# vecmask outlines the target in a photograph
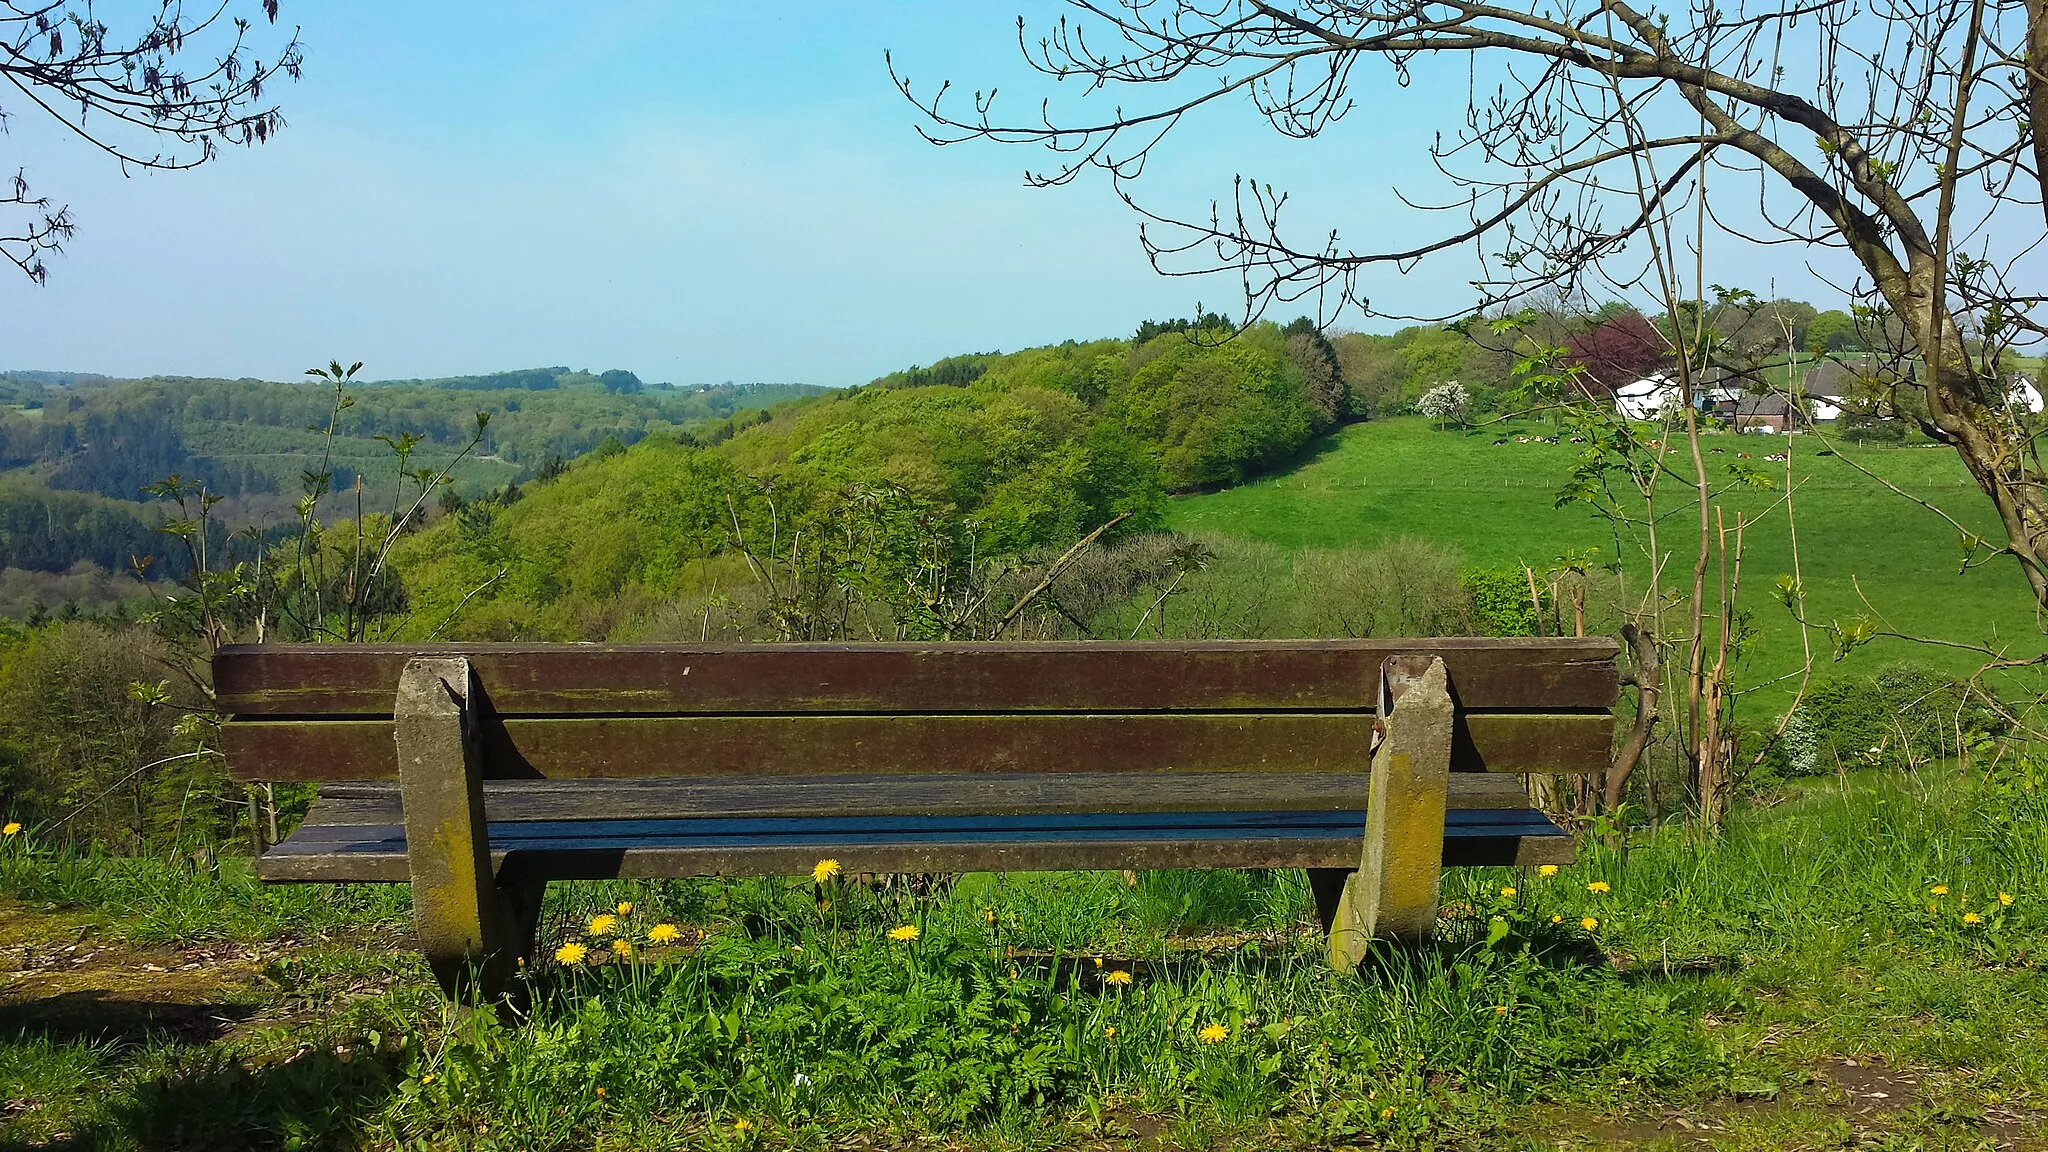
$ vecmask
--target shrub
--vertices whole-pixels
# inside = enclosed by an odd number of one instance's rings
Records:
[[[1909,767],[1928,760],[1967,751],[2002,731],[2003,723],[1993,711],[1971,700],[1964,686],[1925,666],[1898,662],[1866,676],[1832,676],[1819,678],[1808,690],[1769,759],[1769,766],[1787,776],[1830,774],[1846,768],[1873,766]]]
[[[1371,549],[1308,550],[1295,559],[1294,576],[1299,593],[1302,629],[1311,635],[1353,637],[1458,635],[1471,629],[1472,597],[1459,576],[1463,557],[1455,550],[1412,537],[1401,537]]]
[[[1472,624],[1476,633],[1497,636],[1527,636],[1536,634],[1541,606],[1532,602],[1527,575],[1522,570],[1511,568],[1467,569],[1461,579],[1470,600]]]

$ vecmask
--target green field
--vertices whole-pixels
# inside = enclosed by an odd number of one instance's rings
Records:
[[[1438,430],[1419,417],[1351,425],[1325,441],[1297,468],[1238,488],[1176,500],[1168,513],[1169,526],[1181,531],[1246,537],[1293,549],[1371,544],[1409,535],[1457,547],[1476,565],[1534,566],[1540,571],[1567,552],[1599,546],[1610,559],[1618,553],[1614,532],[1587,504],[1556,502],[1583,446],[1569,443],[1517,443],[1515,438],[1556,435],[1548,424],[1497,425],[1469,431]],[[1759,684],[1796,670],[1802,660],[1798,626],[1775,597],[1775,578],[1793,570],[1788,521],[1781,504],[1784,465],[1764,458],[1790,448],[1801,565],[1811,620],[1845,620],[1870,612],[1899,632],[1958,642],[2009,645],[2014,653],[2038,653],[2042,643],[2023,578],[2009,560],[1998,559],[1961,574],[1958,534],[1938,516],[1893,494],[1836,457],[1825,457],[1820,438],[1718,435],[1708,438],[1709,471],[1719,484],[1732,484],[1728,466],[1744,452],[1781,479],[1777,492],[1737,490],[1727,498],[1728,511],[1761,517],[1746,534],[1741,603],[1761,633],[1742,674],[1746,683]],[[1838,447],[1852,459],[1994,540],[2000,538],[1995,517],[1950,450],[1937,447]],[[1852,654],[1841,668],[1865,670],[1905,657],[1964,674],[1983,663],[1970,653],[1882,640]],[[1680,570],[1687,566],[1698,517],[1685,489],[1673,484],[1663,495],[1663,544]],[[1640,589],[1648,561],[1632,544],[1620,552],[1631,588]],[[1825,635],[1811,637],[1824,664],[1831,656]]]

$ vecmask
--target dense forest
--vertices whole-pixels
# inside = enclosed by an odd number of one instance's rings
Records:
[[[419,620],[445,620],[462,608],[451,635],[601,638],[682,597],[717,600],[716,614],[774,618],[777,633],[864,634],[849,617],[830,624],[823,617],[858,610],[857,599],[891,618],[882,632],[940,636],[959,629],[965,587],[1015,559],[1063,547],[1112,522],[1111,539],[1155,526],[1166,494],[1229,485],[1292,460],[1319,434],[1356,416],[1331,342],[1305,320],[1285,328],[1265,322],[1241,331],[1183,324],[1138,340],[1101,340],[953,358],[881,377],[862,389],[783,405],[727,439],[655,434],[624,453],[588,457],[549,481],[522,486],[519,500],[477,502],[406,540],[394,557]]]
[[[397,480],[393,446],[381,437],[419,436],[412,466],[444,467],[469,450],[451,475],[451,491],[461,498],[483,497],[547,472],[589,451],[623,449],[653,432],[708,425],[821,389],[802,385],[730,384],[688,389],[646,385],[632,372],[545,368],[472,377],[369,383],[351,389],[349,405],[337,410],[334,390],[318,380],[295,382],[157,377],[129,380],[83,373],[22,371],[0,373],[0,614],[18,618],[71,605],[104,612],[142,591],[128,575],[143,561],[154,578],[179,578],[186,561],[158,532],[167,512],[144,491],[173,475],[226,499],[221,522],[263,528],[287,523],[307,470],[327,459],[340,489],[362,480],[368,508],[383,505]],[[478,411],[491,416],[476,443]]]

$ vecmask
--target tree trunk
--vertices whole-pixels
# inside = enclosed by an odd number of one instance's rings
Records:
[[[1624,798],[1628,781],[1643,755],[1659,715],[1662,669],[1656,638],[1652,633],[1633,624],[1623,624],[1620,634],[1632,653],[1633,668],[1626,673],[1624,680],[1636,688],[1638,694],[1635,718],[1621,748],[1615,755],[1603,779],[1602,811],[1612,812],[1619,808]]]

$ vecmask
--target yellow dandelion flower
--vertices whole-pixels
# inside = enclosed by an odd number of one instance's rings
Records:
[[[1560,915],[1553,915],[1550,922],[1554,925],[1562,924],[1564,918]]]
[[[18,822],[10,821],[0,828],[0,835],[11,837],[17,834],[22,830],[22,825]]]
[[[1113,970],[1104,977],[1104,983],[1113,986],[1125,986],[1131,984],[1133,978],[1131,972],[1127,970]]]
[[[606,935],[612,932],[616,926],[617,919],[614,914],[604,913],[592,917],[588,923],[587,928],[588,934],[594,936]]]
[[[622,901],[616,907],[616,913],[620,916],[628,916],[634,911],[634,904],[629,901]]]
[[[920,937],[920,929],[914,924],[905,924],[892,929],[887,934],[890,940],[903,943],[913,942]]]
[[[1554,864],[1543,864],[1538,869],[1539,876],[1547,878],[1555,876],[1559,872],[1559,867]]]
[[[427,1073],[422,1076],[419,1081],[421,1085],[429,1085],[435,1081],[436,1075],[432,1073]]]
[[[1227,1027],[1219,1023],[1211,1023],[1202,1028],[1198,1033],[1198,1039],[1205,1044],[1219,1044],[1228,1038],[1230,1031]]]
[[[554,957],[557,962],[564,964],[576,964],[582,962],[587,954],[588,950],[585,945],[577,942],[570,942],[563,945],[554,953]]]
[[[1095,968],[1099,969],[1104,966],[1104,962],[1102,958],[1098,956],[1093,958],[1093,963]]]
[[[1385,1120],[1390,1119],[1394,1116],[1395,1110],[1391,1105],[1383,1108],[1380,1114],[1381,1119]]]
[[[739,1118],[735,1120],[733,1127],[735,1132],[741,1133],[745,1133],[752,1130],[753,1126],[746,1118]]]
[[[2001,906],[2008,907],[2014,903],[2014,895],[2004,892],[1999,892],[1997,896],[1997,901]]]
[[[1930,889],[1930,894],[1937,897],[1948,895],[1949,890],[1948,886],[1944,885],[1936,885]]]
[[[1981,923],[1981,916],[1973,912],[1966,912],[1962,918],[1962,922],[1966,925],[1975,925]]]
[[[1594,881],[1587,884],[1587,890],[1596,894],[1606,894],[1611,891],[1611,887],[1606,881]]]
[[[991,925],[995,924],[997,919],[995,911],[992,907],[984,907],[982,911],[986,922]]]
[[[1113,1026],[1106,1026],[1104,1030],[1103,1034],[1106,1039],[1113,1039],[1117,1034],[1117,1029]]]
[[[1938,905],[1931,903],[1927,905],[1927,911],[1932,913],[1938,912]]]
[[[1506,886],[1500,889],[1500,895],[1503,897],[1511,898],[1517,895],[1517,888],[1510,886]]]
[[[604,1098],[608,1095],[607,1091],[602,1085],[595,1087],[595,1095],[600,1098]]]
[[[1582,928],[1588,931],[1594,930],[1598,928],[1600,922],[1596,917],[1586,916],[1580,921]]]
[[[680,939],[681,933],[678,927],[671,923],[660,923],[649,929],[648,938],[651,943],[658,944],[671,944]]]
[[[630,958],[632,954],[632,946],[630,942],[623,938],[613,940],[612,951],[622,959]]]
[[[811,873],[814,883],[821,885],[835,878],[841,874],[841,866],[839,860],[827,858],[819,861],[813,868]]]
[[[1507,1006],[1503,1005],[1499,1005],[1494,1007],[1494,1014],[1498,1017],[1506,1016],[1509,1010]]]

